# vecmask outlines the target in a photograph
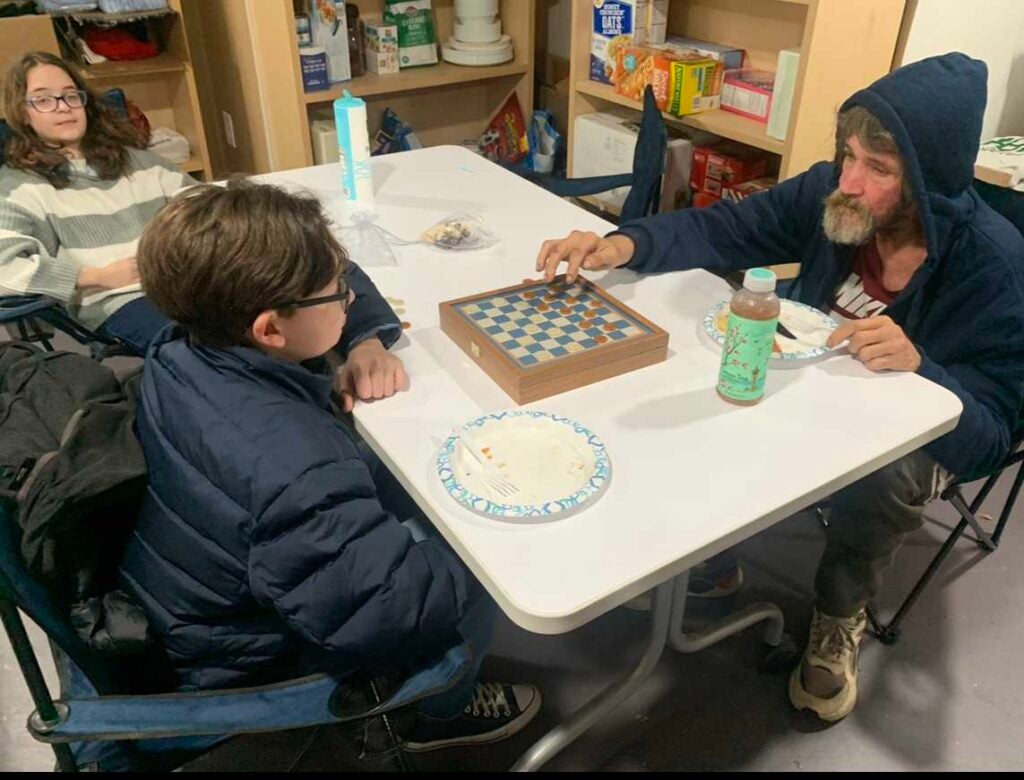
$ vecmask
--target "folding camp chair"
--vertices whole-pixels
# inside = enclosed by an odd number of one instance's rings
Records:
[[[415,701],[451,688],[470,666],[469,650],[461,645],[449,650],[441,659],[382,691],[379,676],[340,680],[324,673],[255,688],[138,695],[126,692],[118,667],[91,651],[79,638],[48,592],[27,572],[20,559],[12,501],[0,499],[0,616],[36,708],[27,725],[34,739],[51,744],[62,772],[91,767],[107,770],[171,769],[233,735],[381,719],[395,758],[406,768],[391,715]],[[36,622],[49,638],[60,681],[60,696],[55,701],[50,694],[18,610]]]

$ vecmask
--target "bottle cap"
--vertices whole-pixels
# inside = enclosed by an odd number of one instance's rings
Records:
[[[346,109],[353,108],[357,108],[365,106],[365,101],[358,97],[353,96],[347,89],[343,89],[343,97],[337,98],[334,102],[335,108],[341,108]]]
[[[746,271],[743,284],[746,289],[753,292],[766,293],[773,292],[776,287],[776,276],[774,272],[768,269],[762,268],[755,268]]]

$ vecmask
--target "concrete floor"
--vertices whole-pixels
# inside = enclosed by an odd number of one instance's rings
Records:
[[[756,627],[690,657],[667,651],[641,691],[547,765],[554,770],[1004,770],[1024,768],[1024,677],[1016,673],[1020,648],[1024,643],[1024,578],[1019,563],[1024,557],[1024,539],[1018,509],[998,552],[987,557],[963,540],[907,621],[901,642],[888,648],[868,637],[862,646],[860,703],[849,719],[828,728],[789,707],[784,677],[758,673],[760,636]],[[647,614],[618,609],[569,634],[551,637],[530,634],[503,620],[484,671],[487,678],[538,683],[545,697],[542,712],[526,731],[504,743],[476,749],[452,749],[418,757],[412,762],[419,770],[502,770],[549,728],[623,674],[643,652],[647,635]],[[779,604],[798,643],[807,637],[813,569],[822,545],[822,534],[810,514],[799,514],[741,545],[747,582],[742,592],[720,603],[693,603],[688,621],[695,626],[739,605],[766,598]],[[348,731],[329,727],[234,739],[189,765],[186,770],[291,769],[305,771],[387,767],[381,762],[357,763]],[[31,705],[6,641],[0,641],[0,771],[52,769],[50,749],[31,740],[23,728]],[[906,543],[888,580],[882,609],[890,608],[931,556],[954,515],[940,502],[929,509],[933,522]],[[1002,484],[989,500],[999,506],[1008,486]],[[46,651],[39,632],[32,632],[40,654]]]
[[[756,627],[690,657],[667,650],[650,678],[627,702],[547,765],[552,770],[668,771],[689,770],[1024,770],[1024,677],[1017,672],[1024,639],[1024,535],[1021,500],[998,552],[986,556],[972,543],[962,540],[905,624],[902,641],[890,648],[868,637],[862,646],[859,706],[849,718],[830,727],[789,708],[785,677],[759,674],[760,633]],[[420,756],[412,762],[418,770],[503,770],[548,729],[628,671],[645,650],[648,615],[620,608],[567,635],[531,635],[503,619],[483,674],[490,679],[533,682],[541,687],[545,702],[539,717],[522,733],[504,743],[473,749],[453,749]],[[794,516],[741,545],[747,584],[738,594],[722,602],[692,602],[687,624],[695,626],[740,605],[761,600],[774,601],[785,611],[788,631],[803,645],[812,603],[811,582],[823,541],[822,531],[809,513]],[[326,771],[387,768],[386,761],[356,761],[350,733],[335,726],[234,739],[188,765],[187,770],[269,770]],[[0,771],[51,770],[55,764],[50,749],[30,739],[23,726],[32,706],[5,637],[0,640]],[[926,564],[957,517],[946,503],[929,506],[930,522],[904,546],[888,578],[880,607],[888,615]],[[40,632],[30,625],[30,633],[54,686],[48,651]],[[1001,507],[1010,481],[1006,477],[989,498],[988,512]]]

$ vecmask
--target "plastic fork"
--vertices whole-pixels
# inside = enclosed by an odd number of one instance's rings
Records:
[[[483,472],[480,476],[488,488],[503,498],[509,498],[520,492],[519,488],[510,480],[482,457],[475,446],[466,435],[461,434],[458,429],[453,428],[453,434],[481,467]]]

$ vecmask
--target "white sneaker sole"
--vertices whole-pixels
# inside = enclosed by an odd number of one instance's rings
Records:
[[[790,677],[788,690],[791,703],[798,711],[811,710],[822,720],[828,722],[835,722],[841,720],[851,713],[855,706],[857,698],[857,681],[855,676],[836,696],[829,698],[819,698],[807,692],[803,687],[801,674],[802,662],[796,666]]]

